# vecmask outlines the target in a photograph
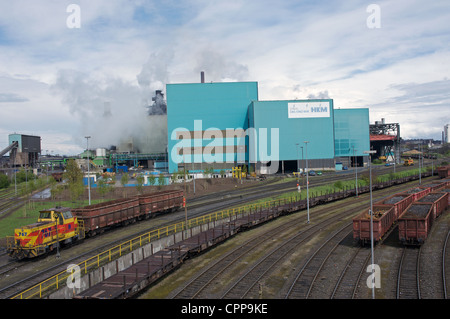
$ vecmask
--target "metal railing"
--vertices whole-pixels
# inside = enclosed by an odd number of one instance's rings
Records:
[[[154,230],[134,238],[109,249],[93,257],[87,259],[77,264],[82,275],[98,268],[134,250],[161,238],[186,230],[185,221]],[[289,198],[267,201],[262,203],[252,204],[220,211],[190,219],[188,221],[187,229],[219,220],[252,212],[298,201],[299,197],[287,197]],[[69,271],[63,271],[16,295],[11,299],[20,299],[41,298],[57,290],[66,285],[67,281],[72,279],[72,273]]]

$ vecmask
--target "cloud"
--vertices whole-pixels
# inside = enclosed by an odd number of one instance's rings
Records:
[[[446,0],[427,2],[422,0],[378,1],[381,11],[381,29],[369,29],[366,24],[368,2],[360,0],[340,1],[304,1],[285,0],[274,3],[270,1],[206,1],[202,0],[182,1],[169,0],[162,2],[142,0],[94,1],[80,0],[81,29],[68,29],[66,7],[74,1],[33,1],[3,1],[0,16],[0,126],[7,131],[29,131],[53,142],[48,148],[65,150],[85,147],[84,133],[98,137],[97,146],[133,131],[149,134],[143,129],[156,124],[137,122],[157,89],[164,90],[167,83],[199,82],[199,71],[205,71],[206,81],[259,81],[258,95],[261,100],[324,97],[333,98],[336,107],[370,107],[371,122],[384,117],[388,122],[400,122],[403,137],[433,137],[439,140],[442,127],[448,121],[448,84],[450,44],[450,13]],[[111,114],[121,118],[123,122],[108,126],[103,117],[106,102],[110,102]],[[102,133],[110,138],[102,141]]]
[[[81,143],[85,136],[92,136],[91,147],[101,147],[120,146],[120,144],[132,140],[135,148],[139,148],[143,152],[163,152],[167,134],[161,129],[165,124],[164,119],[155,120],[155,117],[147,116],[149,90],[143,90],[138,86],[118,78],[104,78],[73,70],[60,70],[56,82],[50,89],[54,94],[60,96],[63,103],[69,105],[69,111],[79,124],[79,128],[77,140]],[[141,80],[151,87],[153,82]],[[145,78],[144,73],[140,72],[141,78]],[[144,69],[149,68],[146,63]]]
[[[20,95],[13,93],[0,93],[0,103],[11,102],[15,103],[20,102],[24,102],[29,101],[28,99],[20,96]]]
[[[249,73],[247,65],[240,64],[228,58],[219,52],[215,51],[212,49],[205,48],[197,53],[196,58],[196,65],[194,69],[195,73],[199,75],[201,71],[205,71],[205,81],[243,81],[248,79],[248,75]],[[206,80],[207,76],[208,80]]]

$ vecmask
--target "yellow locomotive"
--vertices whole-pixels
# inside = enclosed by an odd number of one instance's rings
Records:
[[[60,244],[69,244],[79,239],[84,238],[84,229],[83,221],[78,219],[72,215],[70,208],[62,208],[59,207],[41,211],[37,223],[28,225],[15,229],[14,237],[7,237],[7,250],[10,256],[18,259],[34,257],[41,255],[53,250]]]

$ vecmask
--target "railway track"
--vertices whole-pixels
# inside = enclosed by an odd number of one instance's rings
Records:
[[[352,248],[353,251],[351,257],[345,266],[340,275],[336,283],[330,296],[331,299],[354,299],[356,295],[358,284],[361,280],[361,278],[366,268],[365,267],[368,263],[371,256],[369,249],[363,249],[359,246]]]
[[[285,256],[290,256],[296,247],[300,247],[301,243],[307,244],[307,240],[323,230],[328,226],[332,226],[345,218],[349,218],[368,204],[361,201],[368,200],[368,193],[361,196],[359,203],[353,208],[331,218],[326,217],[326,212],[331,211],[326,205],[317,207],[314,216],[314,224],[291,237],[279,246],[271,247],[270,252],[266,254],[256,262],[224,291],[220,294],[213,292],[215,287],[220,286],[223,281],[221,277],[233,271],[244,258],[261,246],[268,247],[266,242],[275,240],[273,236],[278,233],[283,233],[288,229],[295,229],[301,224],[305,225],[306,218],[303,214],[301,219],[284,226],[280,226],[262,235],[252,239],[243,245],[236,248],[223,256],[211,265],[203,269],[186,284],[176,290],[171,294],[171,298],[205,298],[209,297],[236,298],[256,298],[261,295],[263,283],[273,270],[279,268],[279,264],[283,262]],[[335,241],[334,248],[330,252],[330,245],[323,244],[320,249],[315,252],[307,263],[308,267],[301,271],[302,277],[308,271],[314,274],[310,279],[316,280],[320,271],[328,258],[343,240],[349,239],[351,224],[346,224],[343,229],[329,239]],[[353,267],[361,274],[361,268],[365,265],[368,253],[359,254],[368,250],[357,247],[352,247],[358,252],[354,254],[354,264],[358,259],[362,267]],[[349,206],[348,202],[333,203],[333,210]],[[390,189],[376,192],[378,197],[387,196],[391,193]],[[346,282],[346,277],[351,278],[351,272],[347,271],[347,276],[341,275],[341,286]],[[309,294],[313,285],[306,285]],[[320,260],[319,266],[312,265]]]
[[[419,267],[421,247],[404,247],[402,253],[401,260],[399,266],[397,284],[397,299],[420,299],[420,280],[419,273],[420,275]]]
[[[178,298],[187,299],[202,298],[206,296],[201,293],[209,287],[214,284],[214,280],[226,269],[228,269],[247,254],[257,248],[263,243],[270,241],[272,237],[281,232],[289,230],[293,226],[288,224],[283,224],[265,233],[260,237],[256,237],[227,253],[211,265],[205,268],[179,290],[172,294],[171,299]]]
[[[98,245],[90,245],[96,247],[91,249],[81,249],[82,245],[76,245],[78,249],[70,248],[61,250],[61,254],[67,256],[68,260],[63,263],[52,262],[53,255],[39,258],[39,260],[25,261],[12,261],[1,267],[0,278],[3,278],[3,283],[0,287],[0,298],[5,297],[10,297],[59,272],[69,265],[82,257],[86,258],[97,255],[100,250],[106,250],[118,244],[155,229],[183,221],[185,217],[184,210],[174,213],[161,215],[156,219],[141,222],[135,224],[149,224],[149,227],[139,227],[139,231],[133,231],[133,225],[125,228],[117,228],[84,241],[98,242]],[[217,197],[205,196],[198,199],[204,203],[189,209],[189,218],[193,218],[225,209],[253,200],[276,195],[287,191],[286,185],[291,185],[296,182],[290,182],[273,185],[266,185],[245,191],[240,190],[232,191],[230,195],[217,200]],[[11,273],[17,273],[20,270],[18,277],[14,276],[10,280],[6,280],[5,275]],[[108,239],[110,235],[118,231],[126,236],[120,235],[114,238],[114,240]],[[36,267],[30,266],[37,261],[40,263]],[[43,269],[39,270],[41,264],[44,264]],[[79,258],[71,258],[72,254]],[[323,180],[320,184],[325,183]]]
[[[259,198],[274,194],[274,190],[269,187],[266,192],[257,191],[253,191],[251,195],[249,194],[242,196],[244,198],[241,198],[241,195],[231,198],[225,203],[218,205],[216,201],[213,200],[213,204],[206,208],[203,206],[198,208],[195,212],[193,208],[192,210],[191,208],[189,218],[207,213],[209,208],[210,212],[216,211],[230,206],[231,205],[236,205],[240,203]],[[181,212],[177,214],[172,214],[162,215],[165,217],[161,220],[167,219],[165,218],[170,217],[170,221],[165,220],[164,223],[172,223],[176,220],[182,220],[184,217],[184,212]],[[144,231],[141,231],[140,233],[148,231],[155,228],[153,225],[152,228],[148,228]],[[283,192],[286,190],[282,188],[277,191],[279,192]],[[136,233],[131,234],[133,235],[128,235],[128,237],[135,237]],[[126,238],[122,238],[117,241],[122,241]],[[26,277],[23,281],[24,282],[28,281]],[[42,272],[48,271],[48,267]],[[160,223],[157,227],[161,227]],[[280,188],[280,185],[275,186]],[[295,183],[294,181],[290,184]],[[48,272],[47,275],[48,278]]]
[[[21,200],[18,198],[12,198],[0,203],[0,218],[8,216],[11,213],[16,210],[25,205],[25,201]]]
[[[306,223],[306,216],[301,216],[296,222],[295,224],[285,224],[272,229],[261,236],[254,238],[250,241],[245,243],[224,256],[223,261],[222,259],[210,267],[204,270],[192,280],[180,291],[175,294],[174,298],[184,297],[193,298],[205,298],[210,294],[208,293],[201,294],[201,292],[206,291],[209,286],[213,286],[218,283],[213,281],[226,272],[228,272],[239,263],[246,254],[253,252],[264,244],[264,247],[271,247],[270,243],[272,242],[275,235],[282,233],[288,233],[296,230],[298,223]],[[264,271],[260,271],[262,269],[273,260],[266,261],[268,256],[265,257],[252,269],[256,274],[260,270],[259,275],[263,275]],[[210,278],[200,289],[196,288],[198,282],[203,281],[210,276]],[[279,246],[275,246],[269,255],[275,255],[277,252],[280,253]],[[247,288],[246,295],[255,286],[256,280],[251,283]],[[308,232],[309,236],[313,236],[316,229],[317,231],[317,226],[313,226],[311,230]],[[295,241],[301,234],[296,234],[291,239],[292,244],[295,245]],[[316,213],[318,214],[327,212],[325,208],[321,208]],[[228,289],[228,296],[235,287],[233,286]],[[347,203],[339,203],[340,207],[345,207]],[[302,236],[303,241],[306,234],[302,233],[303,237]],[[248,272],[246,275],[253,275]],[[224,295],[216,297],[225,297]],[[230,263],[226,261],[230,259]],[[259,269],[255,269],[257,265]],[[190,291],[192,293],[185,293]],[[245,286],[245,284],[240,283]]]
[[[450,275],[450,262],[449,258],[450,252],[449,254],[450,246],[449,248],[450,243],[449,238],[450,240],[450,230],[449,230],[446,237],[443,248],[442,265],[442,273],[443,285],[444,299],[449,299],[450,287],[448,286],[450,283],[447,279]]]
[[[317,280],[320,272],[331,255],[338,247],[343,240],[352,234],[352,224],[346,224],[346,225],[328,237],[323,243],[306,262],[296,276],[289,289],[284,299],[296,299],[303,298],[308,299]]]

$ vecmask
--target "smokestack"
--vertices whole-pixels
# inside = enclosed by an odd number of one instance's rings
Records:
[[[201,71],[201,83],[205,83],[204,71]]]

